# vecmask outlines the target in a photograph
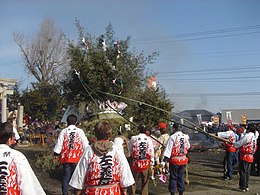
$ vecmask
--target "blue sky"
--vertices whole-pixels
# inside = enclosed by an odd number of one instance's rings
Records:
[[[260,0],[254,0],[162,0],[97,0],[93,1],[61,0],[46,0],[42,1],[30,0],[0,0],[0,78],[17,78],[23,80],[25,84],[31,81],[32,77],[28,76],[24,69],[19,49],[13,41],[12,33],[17,31],[29,37],[36,33],[45,16],[52,16],[55,20],[55,24],[70,38],[77,39],[77,32],[74,24],[75,18],[79,19],[82,25],[93,35],[97,36],[105,32],[106,28],[110,21],[118,38],[124,39],[128,36],[132,37],[131,47],[148,54],[154,51],[159,51],[160,55],[156,62],[147,67],[157,73],[158,83],[164,87],[175,106],[174,112],[189,109],[205,109],[216,113],[224,109],[241,109],[260,108],[260,10]]]

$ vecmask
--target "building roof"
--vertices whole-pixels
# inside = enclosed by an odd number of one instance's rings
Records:
[[[7,85],[7,86],[10,85],[15,85],[18,81],[18,79],[4,78],[0,78],[0,84]]]
[[[197,119],[197,114],[201,114],[203,116],[211,116],[215,114],[206,110],[185,110],[183,111],[178,113],[180,117],[181,116],[186,118],[186,117],[190,118],[189,117],[191,118],[196,117]]]
[[[185,119],[193,123],[196,123],[197,125],[198,121],[197,114],[201,114],[202,121],[209,121],[207,122],[211,121],[211,117],[215,114],[206,110],[185,110],[183,111],[182,111],[178,113],[173,113],[172,118],[174,121],[179,122],[180,122],[181,118]]]

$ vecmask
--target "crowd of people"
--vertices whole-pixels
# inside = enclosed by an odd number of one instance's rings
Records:
[[[225,180],[231,180],[233,172],[233,166],[239,163],[239,189],[244,192],[249,190],[249,180],[250,174],[255,174],[260,175],[260,170],[259,147],[260,147],[259,142],[259,124],[239,125],[234,126],[230,124],[231,125],[227,125],[226,131],[221,132],[217,132],[218,136],[227,140],[223,143],[223,147],[225,151],[225,156],[223,162],[224,172],[223,176]],[[252,170],[251,168],[252,165]]]
[[[137,134],[129,138],[125,136],[120,130],[114,138],[112,132],[115,130],[110,122],[103,121],[97,122],[94,128],[95,141],[90,143],[84,131],[76,125],[78,121],[76,115],[69,115],[67,119],[67,126],[63,128],[55,128],[55,126],[45,123],[45,134],[52,132],[57,138],[53,151],[54,155],[53,160],[57,162],[58,158],[63,169],[62,188],[62,194],[67,195],[70,185],[74,190],[76,195],[83,194],[112,194],[135,195],[139,180],[141,180],[140,191],[142,195],[148,195],[149,187],[149,179],[154,180],[157,174],[162,182],[166,182],[166,174],[169,182],[168,187],[169,192],[173,195],[177,192],[181,195],[185,192],[185,175],[187,162],[189,164],[188,152],[190,148],[189,135],[184,133],[182,124],[176,123],[172,123],[170,130],[165,122],[160,122],[157,127],[149,129],[144,124],[140,124],[137,128]],[[225,180],[231,180],[232,178],[234,164],[239,163],[239,189],[243,192],[249,190],[249,184],[250,170],[259,174],[259,138],[259,126],[255,125],[247,125],[234,126],[230,124],[220,130],[213,133],[223,139],[223,148],[225,151],[225,155],[223,159],[223,175]],[[24,180],[25,176],[21,176],[20,172],[20,166],[30,167],[25,157],[16,150],[9,148],[11,144],[10,139],[10,132],[11,122],[1,123],[0,138],[0,151],[1,161],[6,167],[6,174],[5,180],[1,180],[1,185],[0,192],[6,192],[11,195],[16,190],[22,194],[30,194],[24,189],[28,185],[19,180]],[[40,185],[31,168],[30,176],[26,176],[34,182],[36,186],[34,190],[38,190],[37,194],[45,194]],[[14,183],[16,187],[9,185],[10,180],[8,179],[11,174],[19,175]],[[25,164],[19,164],[16,158],[17,155],[24,159]],[[40,127],[39,123],[35,122],[33,126]]]
[[[45,141],[49,144],[47,137],[52,137],[55,139],[57,139],[60,132],[65,126],[66,124],[58,121],[38,120],[39,119],[31,120],[29,116],[25,115],[23,118],[23,125],[18,127],[16,125],[16,116],[17,115],[13,114],[8,117],[8,121],[13,124],[13,128],[15,129],[16,133],[15,132],[16,137],[15,139],[17,144],[23,145],[30,144],[30,141],[34,142],[32,143],[35,144],[41,143],[41,138],[37,138],[33,137],[31,141],[30,136],[37,135],[42,135],[46,136]]]

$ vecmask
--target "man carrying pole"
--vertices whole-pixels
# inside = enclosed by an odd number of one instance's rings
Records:
[[[229,142],[224,142],[223,147],[224,145],[225,154],[224,161],[223,159],[224,173],[224,179],[227,180],[231,180],[232,176],[232,174],[233,168],[232,170],[233,163],[233,159],[237,158],[236,157],[236,148]],[[227,139],[233,142],[234,142],[236,141],[236,137],[234,131],[233,132],[234,127],[232,125],[228,125],[227,128],[228,129],[224,132],[218,132],[217,134],[219,137]]]

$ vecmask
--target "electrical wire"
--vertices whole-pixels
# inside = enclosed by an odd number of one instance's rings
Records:
[[[179,93],[180,94],[172,94],[174,93],[168,94],[169,96],[178,97],[195,97],[208,96],[212,96],[214,97],[225,96],[223,97],[228,96],[259,96],[260,94],[260,92],[239,92],[235,93],[236,92],[232,93],[202,93],[204,94],[200,93],[194,93],[186,94],[188,93],[183,94]]]
[[[173,38],[178,38],[200,36],[216,34],[220,34],[233,32],[237,32],[248,30],[252,30],[259,29],[260,27],[260,25],[252,25],[254,26],[235,27],[232,28],[218,29],[208,31],[204,31],[187,33],[171,35],[163,36],[150,37],[137,39],[132,39],[132,43],[135,44],[148,44],[155,43],[170,42],[185,41],[189,41],[205,39],[210,39],[223,37],[238,36],[243,35],[260,33],[259,31],[249,32],[240,33],[224,35],[213,36],[203,37],[191,38],[175,40],[170,40]]]

